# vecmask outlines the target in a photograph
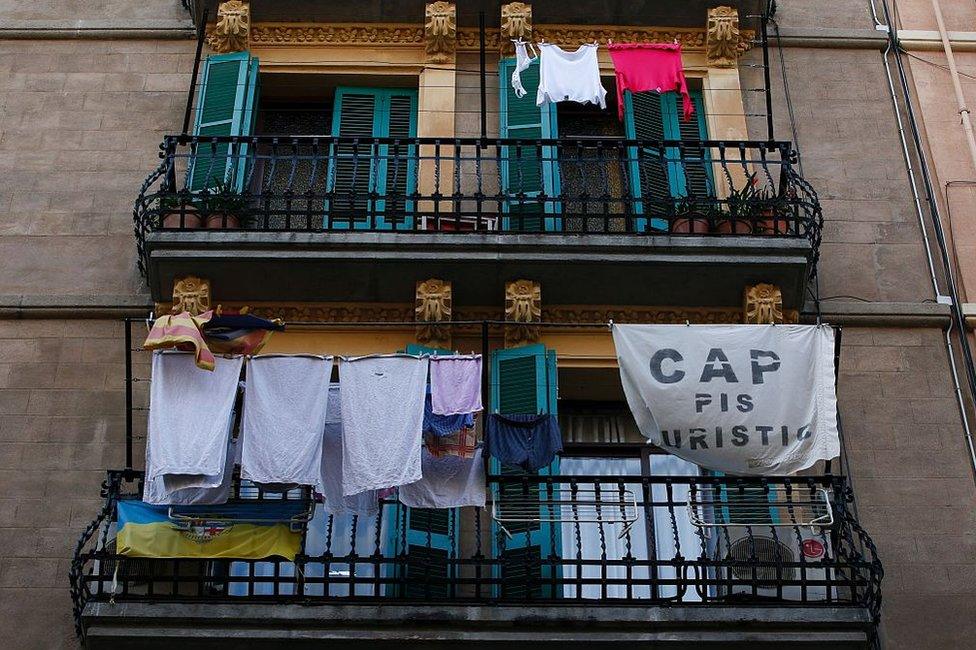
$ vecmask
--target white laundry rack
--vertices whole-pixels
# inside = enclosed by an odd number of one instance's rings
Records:
[[[700,485],[689,491],[687,506],[689,519],[693,525],[704,528],[739,527],[748,526],[771,527],[829,527],[835,522],[828,492],[824,487],[810,490],[795,486],[788,490],[785,485],[774,485],[740,488],[721,485]]]
[[[623,538],[638,519],[637,500],[633,490],[580,488],[555,488],[534,490],[526,494],[493,494],[491,513],[492,518],[509,538],[514,537],[506,525],[521,523],[570,523],[577,524],[592,523],[608,525],[623,524],[618,538]]]

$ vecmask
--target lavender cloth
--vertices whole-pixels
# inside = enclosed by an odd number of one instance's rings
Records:
[[[430,359],[430,376],[433,415],[454,415],[475,413],[483,409],[481,398],[482,355],[469,355],[467,356],[435,356]]]
[[[404,355],[389,355],[343,360],[339,369],[340,399],[342,414],[342,492],[345,497],[368,491],[401,486],[421,479],[422,426],[429,364],[427,358]]]

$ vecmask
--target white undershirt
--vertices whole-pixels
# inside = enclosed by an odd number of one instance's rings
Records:
[[[594,44],[585,44],[574,52],[567,52],[555,45],[542,42],[539,46],[540,56],[540,80],[536,102],[539,107],[545,104],[566,101],[596,104],[602,108],[606,108],[605,96],[606,92],[601,83],[597,52],[598,46]]]

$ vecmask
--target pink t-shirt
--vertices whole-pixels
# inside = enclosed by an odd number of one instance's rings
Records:
[[[680,44],[646,43],[617,43],[609,45],[609,51],[615,67],[619,118],[623,120],[624,108],[624,91],[638,92],[653,91],[662,92],[678,91],[682,94],[684,120],[688,120],[694,111],[683,70]]]

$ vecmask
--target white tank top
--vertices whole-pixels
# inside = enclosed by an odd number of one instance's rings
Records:
[[[540,55],[540,80],[537,97],[537,105],[567,101],[597,104],[602,108],[606,108],[605,98],[606,92],[601,83],[597,52],[598,46],[594,44],[583,45],[574,52],[567,52],[555,45],[547,43],[538,44]]]

